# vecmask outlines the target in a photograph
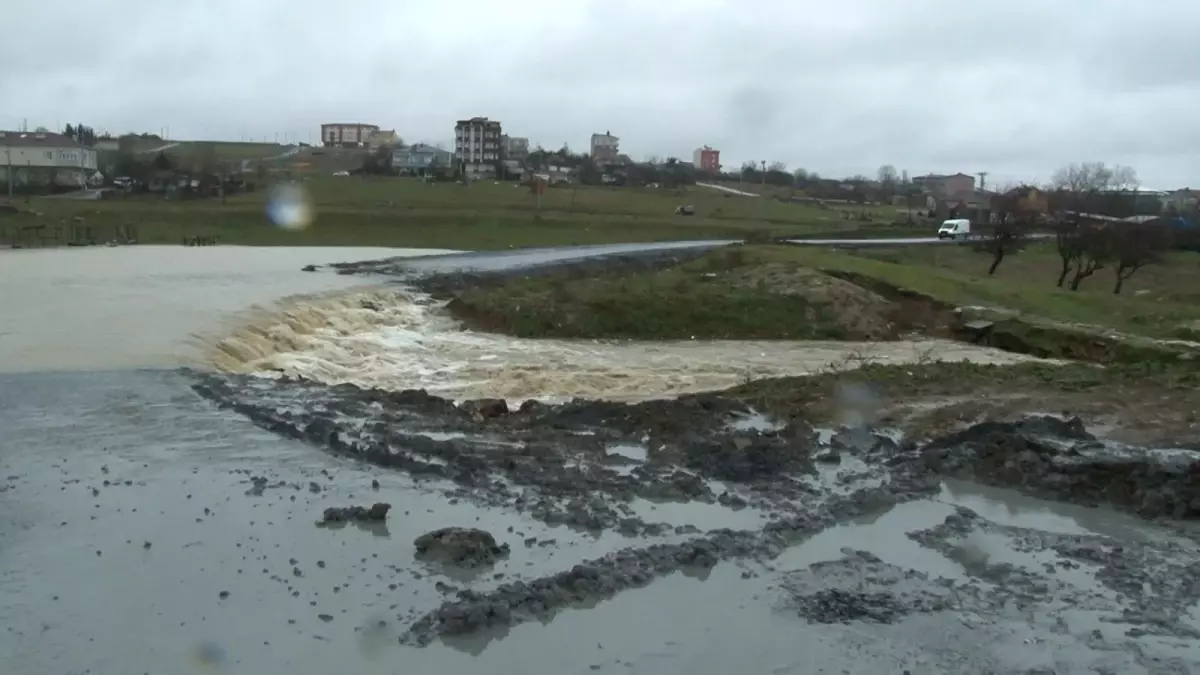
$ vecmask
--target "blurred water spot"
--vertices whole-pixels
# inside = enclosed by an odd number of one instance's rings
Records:
[[[289,230],[303,230],[312,225],[315,220],[315,209],[308,193],[301,185],[294,183],[282,183],[273,187],[269,193],[265,209],[268,219],[277,227]]]
[[[218,673],[223,671],[226,663],[227,659],[224,649],[214,642],[210,641],[206,641],[198,645],[193,651],[193,658],[200,667],[202,672]]]

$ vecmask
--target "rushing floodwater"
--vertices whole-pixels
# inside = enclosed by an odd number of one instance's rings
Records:
[[[922,662],[922,645],[979,638],[963,626],[916,622],[880,634],[834,626],[815,627],[772,610],[764,583],[746,582],[736,567],[721,564],[704,579],[678,574],[589,610],[565,612],[547,625],[523,624],[498,641],[485,637],[415,649],[396,647],[397,616],[424,612],[443,597],[412,555],[412,538],[432,528],[462,523],[557,541],[557,547],[515,552],[495,570],[513,578],[533,578],[628,544],[617,535],[587,536],[506,513],[455,503],[396,474],[331,457],[307,445],[274,436],[199,399],[173,367],[205,361],[226,369],[296,373],[331,382],[349,381],[398,388],[419,386],[454,395],[506,397],[596,395],[630,398],[730,385],[748,376],[805,372],[866,357],[895,361],[934,355],[1008,361],[1013,356],[942,343],[884,345],[690,343],[654,345],[516,341],[458,331],[426,298],[379,289],[379,279],[300,273],[305,264],[406,254],[378,249],[135,248],[0,252],[0,540],[0,672],[6,675],[180,673],[521,673],[879,673]],[[961,486],[936,500],[828,531],[780,559],[789,566],[838,557],[841,546],[854,545],[900,563],[957,571],[952,564],[906,542],[902,532],[937,523],[955,502],[1036,526],[1094,528],[1081,511]],[[386,528],[317,529],[312,523],[325,505],[378,501],[395,505]],[[1015,631],[988,652],[1021,652],[1023,635]],[[268,477],[272,487],[258,494],[251,490],[250,475]]]

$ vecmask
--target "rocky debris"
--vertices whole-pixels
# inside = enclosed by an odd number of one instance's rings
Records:
[[[329,507],[324,510],[322,519],[317,525],[354,521],[367,522],[380,522],[385,521],[391,508],[391,504],[379,502],[369,507],[360,506],[340,507]]]
[[[479,421],[501,417],[509,414],[509,409],[506,401],[502,399],[497,399],[490,398],[486,399],[482,399],[463,401],[458,407],[472,417],[472,419]]]
[[[1014,488],[1038,497],[1093,506],[1107,504],[1132,510],[1146,517],[1200,518],[1200,453],[1183,450],[1126,449],[1099,441],[1087,431],[1080,419],[1063,420],[1043,415],[1016,422],[985,422],[934,440],[922,448],[921,457],[926,466],[939,474],[975,480],[987,484]]]
[[[802,571],[788,574],[781,585],[788,596],[786,606],[812,622],[829,624],[856,621],[891,623],[910,614],[945,611],[955,608],[953,582],[945,579],[930,579],[926,574],[885,563],[869,552],[844,549],[842,559],[819,562]]]
[[[465,567],[479,567],[493,564],[502,557],[507,556],[510,550],[509,545],[505,543],[498,544],[493,535],[483,530],[473,528],[453,527],[446,527],[423,534],[415,539],[414,543],[419,557]]]
[[[686,444],[685,463],[687,467],[721,480],[743,483],[787,473],[803,473],[811,470],[810,446],[800,441],[787,439],[774,433],[740,433],[735,435],[716,438],[697,438]]]

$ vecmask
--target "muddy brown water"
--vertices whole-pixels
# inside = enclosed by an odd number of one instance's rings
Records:
[[[760,355],[734,351],[739,345],[531,345],[454,332],[421,297],[380,312],[327,295],[330,291],[378,294],[377,280],[297,272],[306,263],[379,257],[380,251],[147,247],[3,253],[0,346],[0,673],[393,673],[400,667],[414,672],[561,673],[837,673],[1088,672],[1173,673],[1198,662],[1194,642],[1154,635],[1131,642],[1113,609],[1073,609],[1064,602],[1038,613],[920,614],[895,623],[812,624],[781,601],[780,575],[844,556],[846,547],[870,552],[889,563],[952,579],[973,575],[965,559],[915,544],[905,533],[935,527],[962,504],[993,522],[1053,533],[1094,533],[1119,541],[1160,543],[1175,555],[1196,555],[1191,543],[1129,516],[1033,500],[1005,491],[949,482],[939,495],[828,529],[767,563],[723,563],[703,573],[676,573],[587,608],[566,609],[547,623],[533,622],[415,648],[397,644],[406,624],[447,598],[438,583],[486,591],[505,581],[537,578],[631,544],[625,537],[548,526],[514,512],[448,501],[438,486],[328,455],[307,444],[279,437],[201,399],[175,367],[223,354],[229,369],[279,368],[322,380],[360,382],[399,388],[418,385],[452,394],[564,397],[607,388],[628,399],[705,388],[755,373],[803,371],[834,361],[836,345],[756,345]],[[481,526],[503,539],[554,540],[553,546],[513,546],[511,555],[485,574],[446,574],[414,560],[411,542],[418,534],[447,525]],[[755,515],[705,504],[644,505],[661,519],[707,527],[754,527]],[[376,502],[394,505],[386,526],[318,528],[313,523],[325,506]],[[962,550],[1034,569],[1055,558],[1026,552],[994,532],[960,541]],[[816,478],[819,489],[850,490],[865,468],[848,461]],[[1090,590],[1096,579],[1082,573],[1068,580]],[[290,324],[276,320],[289,312],[305,317]],[[267,478],[268,488],[257,492],[251,478]],[[637,461],[638,448],[613,449]]]

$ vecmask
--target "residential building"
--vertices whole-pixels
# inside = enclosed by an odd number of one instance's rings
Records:
[[[505,159],[518,160],[523,160],[529,155],[529,139],[526,137],[519,137],[511,136],[504,134],[502,138],[503,155]]]
[[[17,186],[34,185],[84,186],[97,178],[97,151],[87,147],[64,135],[52,133],[10,131],[0,131],[0,187],[10,182]]]
[[[321,136],[322,144],[326,147],[360,147],[367,144],[371,134],[380,131],[379,125],[356,123],[330,123],[321,125]]]
[[[975,176],[961,173],[950,175],[931,175],[912,177],[912,185],[926,191],[939,200],[952,200],[970,197],[975,191]]]
[[[435,169],[453,169],[455,158],[453,153],[434,146],[423,144],[415,144],[408,147],[394,149],[392,157],[392,168],[402,174],[423,176]]]
[[[1163,196],[1164,208],[1172,208],[1179,213],[1187,213],[1194,212],[1200,204],[1200,190],[1186,188],[1181,189],[1168,192]]]
[[[591,136],[590,149],[590,154],[593,160],[598,164],[610,164],[617,163],[619,152],[619,138],[614,136],[608,131],[603,134],[594,134]]]
[[[709,174],[715,174],[720,172],[720,152],[706,145],[695,150],[693,154],[693,164],[698,171]]]
[[[493,173],[497,162],[501,159],[501,122],[494,120],[490,120],[486,117],[475,117],[459,121],[455,125],[455,159],[467,173]]]
[[[394,147],[399,144],[400,140],[394,129],[392,130],[383,130],[381,129],[368,133],[365,143],[370,150],[375,150],[385,147]]]

